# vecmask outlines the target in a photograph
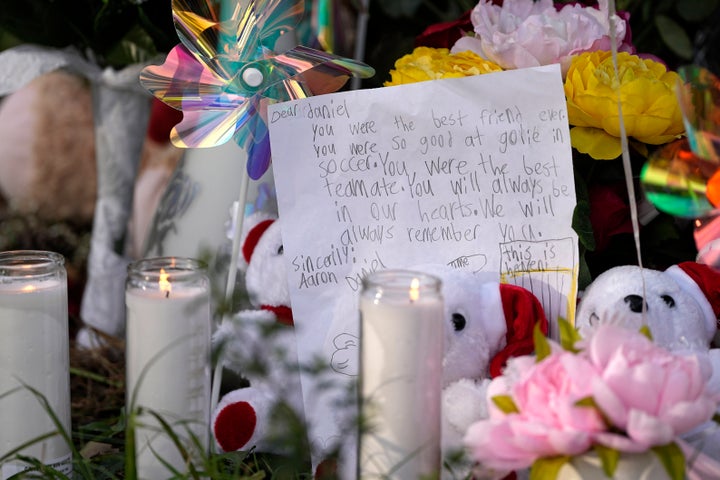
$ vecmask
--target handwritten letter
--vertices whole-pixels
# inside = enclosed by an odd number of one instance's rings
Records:
[[[357,297],[364,277],[374,270],[439,262],[532,290],[544,305],[555,337],[557,317],[574,317],[577,269],[577,238],[570,226],[575,199],[567,114],[559,66],[550,66],[377,89],[338,93],[272,105],[268,112],[278,203],[301,364],[319,358],[338,379],[348,381],[358,374]],[[322,447],[340,435],[340,420],[325,391],[318,391],[312,377],[303,380],[306,411],[313,438]]]

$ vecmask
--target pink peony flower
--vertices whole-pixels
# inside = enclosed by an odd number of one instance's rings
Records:
[[[651,447],[670,443],[678,436],[711,419],[717,407],[718,399],[705,388],[711,375],[711,368],[705,357],[676,355],[656,345],[643,335],[615,325],[608,325],[597,330],[588,341],[585,352],[589,360],[600,373],[600,377],[594,380],[592,396],[598,406],[615,427],[623,431],[625,435],[606,433],[597,435],[596,441],[617,450],[635,452],[644,451]]]
[[[475,35],[460,38],[452,48],[452,52],[471,50],[485,59],[493,61],[505,69],[514,69],[560,63],[564,73],[569,65],[571,56],[583,52],[610,48],[608,10],[608,0],[599,0],[599,9],[578,4],[568,4],[557,10],[551,0],[505,0],[502,6],[494,5],[490,0],[480,0],[471,14]],[[623,42],[629,39],[627,21],[615,14],[616,41],[620,51],[634,51],[631,45]]]
[[[595,367],[585,358],[556,348],[554,354],[537,363],[534,357],[527,356],[511,359],[506,372],[492,381],[488,387],[489,419],[475,423],[468,429],[465,440],[472,457],[485,467],[500,471],[507,471],[527,467],[540,457],[580,454],[591,446],[594,435],[604,430],[605,425],[598,411],[590,407],[577,405],[577,401],[591,396],[594,381],[599,375]],[[493,402],[492,397],[511,396],[519,413],[506,413]]]

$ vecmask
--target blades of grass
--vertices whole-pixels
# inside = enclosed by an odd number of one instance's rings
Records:
[[[123,382],[117,381],[113,381],[103,376],[90,371],[74,367],[69,367],[70,374],[80,377],[85,378],[114,387],[119,388],[123,386]]]
[[[53,423],[71,451],[72,457],[78,459],[82,458],[78,450],[74,444],[70,433],[66,429],[52,408],[44,395],[36,389],[29,385],[21,381],[19,382],[33,394],[50,417]],[[78,462],[81,473],[85,478],[92,478],[86,462]]]
[[[18,455],[18,459],[32,466],[33,467],[23,472],[18,473],[17,475],[23,475],[23,477],[30,472],[38,472],[43,474],[43,478],[47,479],[68,480],[72,479],[61,472],[47,465],[46,465],[36,458]]]
[[[23,450],[44,440],[55,436],[58,432],[50,432],[29,440],[26,442],[18,446],[1,457],[0,458],[0,463],[5,461],[11,458],[16,455]]]

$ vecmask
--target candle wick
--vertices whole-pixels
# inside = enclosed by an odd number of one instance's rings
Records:
[[[169,290],[165,292],[165,297],[168,298],[169,298],[170,292]]]

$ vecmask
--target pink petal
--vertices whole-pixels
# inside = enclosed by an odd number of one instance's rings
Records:
[[[604,446],[615,449],[622,452],[626,452],[637,453],[647,451],[650,445],[639,443],[625,436],[607,432],[602,432],[595,435],[594,438],[595,442]]]
[[[639,443],[652,446],[663,445],[669,443],[674,439],[675,433],[670,425],[658,418],[645,412],[638,410],[630,410],[628,417],[628,423],[626,431],[631,438]]]
[[[612,424],[623,429],[627,421],[627,409],[624,404],[611,388],[601,379],[597,379],[593,384],[593,398],[596,403],[605,416],[609,419]]]
[[[663,414],[662,418],[667,424],[671,426],[676,435],[680,435],[711,419],[718,406],[713,399],[704,397],[693,402],[682,402],[673,406]]]

